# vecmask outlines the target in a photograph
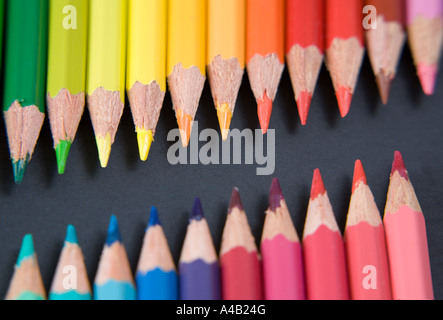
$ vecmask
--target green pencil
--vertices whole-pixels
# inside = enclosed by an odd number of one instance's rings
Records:
[[[45,116],[45,97],[47,38],[48,10],[48,0],[16,0],[7,2],[6,10],[5,39],[5,60],[4,71],[5,75],[3,108],[15,181],[18,185],[22,180],[26,167],[32,156]]]

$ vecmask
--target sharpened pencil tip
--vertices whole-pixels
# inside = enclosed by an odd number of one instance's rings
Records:
[[[320,195],[324,194],[326,191],[322,177],[319,169],[315,169],[313,176],[313,179],[311,189],[311,200],[313,200],[319,196]]]
[[[151,207],[149,222],[148,224],[148,228],[151,227],[161,224],[158,216],[158,212],[156,207],[154,206]]]
[[[229,213],[235,208],[237,208],[242,211],[243,211],[243,207],[240,195],[238,188],[234,188],[232,192],[229,207]]]
[[[137,134],[137,138],[140,158],[142,161],[146,161],[148,157],[152,142],[153,142],[153,134],[151,130],[141,129],[142,128],[137,128],[136,130]]]
[[[189,144],[189,142],[191,134],[193,119],[190,115],[184,113],[183,109],[178,109],[176,115],[178,126],[180,131],[180,135],[183,147],[186,148]]]
[[[29,160],[29,155],[25,158],[27,159],[20,159],[17,161],[12,161],[13,168],[13,172],[15,184],[20,185],[23,180],[24,176]]]
[[[117,219],[115,215],[112,215],[110,219],[110,220],[107,237],[106,242],[107,246],[111,246],[114,242],[121,242],[121,239],[119,230],[118,223]]]
[[[272,182],[270,191],[269,200],[269,209],[273,212],[275,212],[277,208],[280,208],[281,204],[281,202],[284,198],[278,178],[274,178]]]
[[[72,225],[68,225],[67,230],[65,241],[65,243],[78,244],[78,240],[76,230],[74,226]]]
[[[268,129],[272,112],[273,104],[272,100],[268,98],[266,91],[265,93],[262,100],[258,100],[257,102],[258,116],[260,124],[261,129],[263,134],[266,134]]]
[[[355,163],[353,181],[352,192],[353,194],[355,190],[360,184],[361,183],[367,184],[367,181],[365,173],[363,168],[362,163],[359,159]]]
[[[385,106],[388,103],[390,90],[392,81],[392,77],[388,76],[387,76],[381,71],[376,77],[376,79],[377,85],[382,102]]]
[[[391,175],[392,175],[397,171],[400,175],[402,177],[407,180],[409,180],[408,175],[403,159],[402,155],[399,151],[395,151],[393,164],[392,165]]]
[[[233,114],[232,114],[230,106],[227,104],[221,104],[217,109],[217,115],[222,135],[223,142],[224,141],[226,141],[228,137],[229,133],[230,126],[232,119]]]
[[[200,221],[201,220],[204,218],[204,213],[202,207],[200,198],[196,197],[194,200],[193,206],[190,218],[190,220]]]
[[[300,91],[297,101],[297,105],[299,113],[300,120],[302,125],[306,125],[309,112],[312,99],[312,95],[310,92],[306,91],[302,91],[301,93]]]
[[[57,145],[55,149],[57,162],[58,172],[60,174],[64,174],[69,153],[70,149],[72,143],[68,141],[64,140],[61,140],[59,144]]]
[[[16,265],[20,266],[23,261],[29,258],[35,254],[34,244],[33,240],[33,236],[30,234],[28,234],[24,236],[19,254]]]
[[[109,159],[112,145],[110,134],[108,133],[105,138],[103,138],[99,136],[98,135],[96,139],[98,150],[100,163],[102,168],[106,168],[108,164]]]
[[[352,98],[352,94],[348,88],[344,87],[339,87],[336,93],[336,95],[340,112],[342,118],[343,117],[344,119],[349,112],[351,104]]]
[[[434,94],[435,86],[437,75],[437,66],[435,65],[428,65],[421,63],[419,63],[417,69],[418,69],[417,73],[423,90],[426,95],[432,95]]]

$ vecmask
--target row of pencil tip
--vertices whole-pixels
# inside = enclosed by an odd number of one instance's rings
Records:
[[[424,220],[400,153],[396,151],[391,176],[383,222],[376,206],[360,160],[356,161],[348,216],[343,238],[337,224],[319,169],[314,172],[310,199],[302,239],[297,235],[278,180],[272,182],[259,252],[237,188],[233,190],[222,236],[219,257],[216,252],[199,197],[195,199],[182,248],[177,271],[156,208],[152,207],[134,279],[120,234],[116,216],[111,217],[108,233],[99,263],[92,290],[74,227],[70,224],[48,296],[52,300],[91,300],[222,300],[342,300],[434,299]],[[26,234],[5,299],[47,299],[40,273],[31,235]]]

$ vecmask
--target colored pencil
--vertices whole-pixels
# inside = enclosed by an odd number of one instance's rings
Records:
[[[88,0],[50,0],[48,55],[47,100],[48,113],[54,144],[59,174],[64,174],[68,154],[75,137],[85,106],[86,70],[87,37],[88,17]]]
[[[129,0],[128,20],[127,75],[126,88],[134,122],[136,128],[140,159],[146,161],[153,141],[166,91],[166,36],[167,0]]]
[[[443,43],[443,4],[441,0],[430,0],[426,1],[414,0],[407,0],[406,4],[407,8],[406,21],[409,40],[409,44],[417,70],[417,73],[423,90],[425,94],[430,95],[434,93]]]
[[[293,223],[288,209],[278,180],[274,179],[272,183],[269,198],[269,207],[267,211],[261,241],[261,251],[263,263],[264,294],[265,300],[304,300],[306,296],[304,278],[302,250],[298,235]]]
[[[49,294],[49,300],[91,300],[92,298],[91,288],[86,268],[82,251],[79,245],[76,230],[74,226],[70,225],[67,228],[67,232],[64,244],[57,266]]]
[[[364,55],[363,29],[362,24],[363,17],[362,13],[363,5],[363,0],[326,0],[326,64],[329,70],[336,95],[341,116],[345,117],[348,113],[350,109],[352,98],[357,82]]]
[[[173,105],[175,111],[183,147],[188,147],[193,122],[198,108],[200,99],[206,79],[206,30],[207,0],[169,0],[168,5],[168,38],[167,61],[167,78]]]
[[[200,198],[195,198],[193,206],[179,261],[179,274],[180,300],[220,300],[220,269],[210,231],[201,205]]]
[[[247,70],[252,91],[257,102],[258,117],[263,134],[267,133],[272,111],[273,102],[276,97],[277,91],[285,64],[284,58],[285,46],[285,24],[284,20],[285,0],[248,0],[247,5],[246,49],[246,56]]]
[[[286,59],[298,109],[300,118],[302,125],[306,124],[313,94],[321,68],[323,64],[324,52],[324,0],[313,0],[309,1],[299,0],[286,0]]]
[[[136,290],[131,270],[125,248],[121,240],[117,219],[115,216],[111,216],[106,242],[102,252],[94,283],[94,300],[136,300]]]
[[[401,153],[397,151],[393,162],[383,221],[385,227],[385,231],[389,261],[392,292],[393,299],[398,300],[430,300],[434,299],[432,279],[428,249],[425,220],[415,192],[407,172]]]
[[[103,168],[107,167],[112,147],[123,111],[125,98],[126,41],[127,0],[90,0],[90,6],[87,69],[87,85],[86,90],[88,107],[96,139],[100,163]]]
[[[310,300],[345,300],[349,299],[349,293],[346,264],[345,251],[341,234],[334,215],[332,207],[319,170],[317,168],[314,173],[309,204],[304,228],[302,241],[304,258],[305,275],[307,290],[307,298]]]
[[[154,207],[151,208],[149,223],[145,235],[142,249],[137,268],[136,278],[137,292],[137,296],[138,300],[178,300],[178,280],[176,268],[169,248],[168,243],[159,219],[157,209]]]
[[[4,0],[0,0],[0,48],[3,49],[3,39],[4,21],[4,15],[5,7]],[[2,56],[2,51],[4,50],[0,50],[0,61],[3,61],[1,60]]]
[[[8,1],[6,9],[4,77],[3,108],[13,169],[14,179],[17,184],[21,183],[28,163],[30,161],[45,118],[45,93],[46,71],[47,48],[48,0],[18,0],[14,1]]]
[[[380,214],[371,191],[367,183],[366,176],[361,161],[357,160],[355,164],[352,192],[344,235],[344,240],[346,252],[351,300],[390,300],[392,297],[391,293],[388,260],[384,230]]]
[[[406,34],[404,26],[404,0],[392,0],[388,1],[380,0],[366,0],[364,4],[376,7],[377,19],[371,23],[377,23],[374,29],[370,28],[365,30],[365,36],[368,53],[372,68],[375,75],[378,88],[383,104],[387,104],[390,90],[391,84],[397,72],[397,68],[406,39]]]
[[[8,288],[5,299],[8,300],[46,300],[46,294],[41,275],[34,247],[33,237],[29,234],[26,234],[23,239],[19,255],[14,269],[14,273]]]
[[[236,187],[232,193],[227,216],[222,236],[220,252],[220,259],[222,286],[222,300],[263,300],[263,293],[261,259],[243,207],[238,189]]]
[[[245,50],[246,45],[245,41],[246,29],[246,0],[209,0],[208,5],[208,38],[207,63],[208,77],[214,102],[216,109],[223,140],[227,139],[231,122],[234,112],[238,94],[243,79],[245,64]]]

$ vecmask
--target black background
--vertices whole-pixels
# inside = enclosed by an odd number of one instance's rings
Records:
[[[200,197],[218,251],[232,187],[239,188],[252,230],[258,244],[260,240],[270,185],[273,177],[278,177],[297,230],[301,238],[308,203],[313,169],[320,168],[339,225],[343,233],[350,197],[354,162],[358,158],[362,161],[379,210],[383,213],[394,151],[401,151],[426,219],[435,298],[443,299],[442,211],[443,169],[442,163],[443,149],[443,83],[441,74],[433,97],[427,97],[422,92],[407,45],[400,63],[397,77],[393,83],[389,104],[385,106],[381,104],[369,61],[366,55],[349,115],[344,120],[340,117],[331,81],[326,68],[322,68],[306,127],[300,124],[288,72],[284,72],[275,103],[270,128],[276,130],[276,168],[273,176],[256,176],[256,165],[170,165],[167,160],[167,150],[173,144],[166,139],[169,131],[177,127],[169,93],[166,98],[149,158],[147,162],[139,161],[136,137],[129,106],[126,106],[107,169],[102,169],[99,164],[93,131],[87,109],[82,119],[76,139],[71,149],[65,175],[58,175],[49,124],[47,118],[22,185],[14,185],[4,124],[1,121],[0,136],[0,297],[6,293],[23,237],[27,232],[33,234],[40,267],[45,286],[49,289],[64,239],[67,225],[72,223],[77,229],[91,283],[93,281],[105,239],[110,216],[116,214],[132,270],[135,272],[151,205],[157,206],[175,261],[178,261],[194,197]],[[245,74],[231,128],[259,128],[255,102]],[[218,129],[218,121],[207,81],[196,118],[200,131],[206,128]]]

